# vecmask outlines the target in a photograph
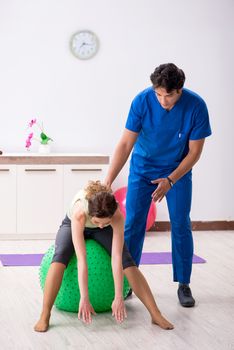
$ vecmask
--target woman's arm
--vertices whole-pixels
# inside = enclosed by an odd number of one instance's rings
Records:
[[[118,208],[112,219],[111,224],[113,229],[112,252],[112,267],[115,289],[115,297],[112,306],[112,314],[118,322],[122,322],[126,316],[126,312],[123,299],[123,275],[122,256],[124,241],[124,220],[123,216]]]
[[[80,291],[80,294],[82,298],[88,297],[88,274],[86,258],[86,250],[84,236],[85,214],[77,208],[74,211],[71,222],[72,232],[72,239],[75,250],[76,255],[79,268],[78,271],[78,279]]]
[[[80,292],[80,302],[78,316],[79,320],[81,317],[85,323],[91,323],[91,313],[95,314],[94,310],[92,306],[89,301],[88,288],[88,273],[86,257],[86,249],[84,237],[84,230],[86,218],[85,214],[80,210],[78,206],[77,206],[74,211],[71,222],[72,232],[72,238],[75,251],[77,257],[78,275],[78,280]]]

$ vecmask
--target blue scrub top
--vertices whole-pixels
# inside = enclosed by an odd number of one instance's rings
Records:
[[[183,88],[181,97],[170,111],[165,110],[160,104],[157,98],[153,87],[149,87],[137,95],[132,102],[126,124],[127,129],[139,134],[132,153],[130,171],[146,177],[150,179],[169,175],[180,163],[188,153],[189,147],[189,140],[196,140],[205,138],[211,134],[208,111],[205,103],[201,97],[188,89]]]

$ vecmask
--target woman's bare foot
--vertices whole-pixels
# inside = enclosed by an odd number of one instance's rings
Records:
[[[157,325],[163,329],[168,330],[170,330],[174,329],[174,326],[168,321],[159,313],[160,314],[154,315],[154,317],[152,319],[152,323]]]
[[[49,326],[50,314],[48,315],[43,315],[43,313],[42,313],[39,320],[34,327],[34,330],[38,332],[46,332],[48,330]]]

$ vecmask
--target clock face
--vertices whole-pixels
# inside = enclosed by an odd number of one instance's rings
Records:
[[[97,53],[99,45],[98,39],[96,35],[92,32],[87,30],[83,30],[76,33],[72,36],[70,46],[71,44],[71,50],[72,52],[77,58],[82,59],[88,59],[92,57]]]

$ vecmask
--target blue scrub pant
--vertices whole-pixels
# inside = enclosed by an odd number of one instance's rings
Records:
[[[182,283],[190,284],[190,277],[192,269],[193,245],[193,240],[191,228],[190,216],[192,189],[192,173],[188,173],[180,179],[176,183],[167,193],[166,197],[171,225],[172,253],[173,273],[173,280]],[[129,174],[128,188],[126,202],[125,240],[132,256],[137,265],[139,265],[142,252],[145,234],[146,222],[149,209],[152,200],[151,195],[156,187],[147,179],[135,174]]]

